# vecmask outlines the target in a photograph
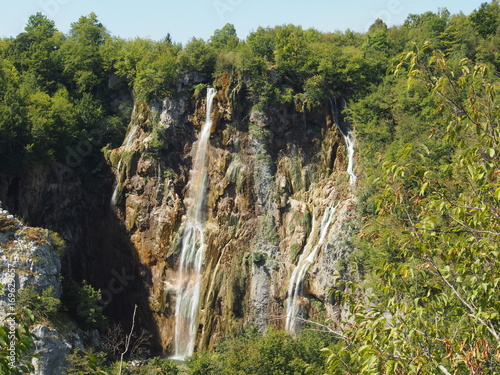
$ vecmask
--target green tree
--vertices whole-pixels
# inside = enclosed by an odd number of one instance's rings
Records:
[[[58,298],[54,297],[54,287],[52,286],[44,290],[39,294],[32,285],[28,285],[18,293],[17,299],[16,301],[19,315],[22,314],[23,309],[28,308],[33,312],[37,320],[50,318],[55,316],[55,314],[60,310],[61,302]]]
[[[388,42],[387,34],[388,28],[384,21],[378,18],[370,27],[366,35],[367,39],[364,44],[366,47],[364,48],[372,48],[376,50],[384,52],[388,52],[389,47]]]
[[[0,156],[2,160],[0,168],[3,172],[10,172],[18,170],[22,165],[24,149],[25,145],[31,141],[30,132],[26,125],[28,121],[26,111],[27,100],[26,96],[21,90],[21,78],[17,70],[10,61],[4,59],[0,59]]]
[[[56,83],[61,73],[62,65],[60,60],[56,52],[61,46],[63,42],[62,34],[58,32],[55,27],[55,23],[42,14],[38,13],[30,16],[24,32],[20,34],[14,39],[10,45],[10,54],[15,65],[19,71],[32,76],[38,88],[51,91],[56,89]]]
[[[109,35],[105,28],[94,13],[91,13],[87,16],[83,16],[76,22],[71,24],[71,28],[67,40],[63,45],[60,50],[61,57],[64,61],[64,72],[66,79],[74,85],[79,92],[91,92],[96,94],[100,91],[102,93],[105,78],[104,61],[101,53],[101,49]]]
[[[229,51],[234,50],[237,48],[239,41],[234,25],[228,23],[221,29],[217,29],[214,33],[209,42],[215,49],[220,50],[224,49]]]
[[[79,136],[79,131],[77,127],[77,116],[66,89],[59,89],[52,97],[41,91],[34,92],[29,96],[27,108],[28,117],[33,144],[28,146],[26,150],[33,160],[46,161],[51,161],[62,158],[66,155],[66,150],[62,148],[62,145],[74,142]]]
[[[246,41],[255,55],[261,57],[265,61],[270,63],[274,62],[274,52],[276,44],[276,33],[275,29],[259,27],[256,31],[253,32],[248,36]]]
[[[490,37],[496,33],[500,24],[500,5],[498,0],[494,0],[490,3],[485,2],[481,4],[480,8],[475,11],[468,17],[477,33],[484,38]]]
[[[439,47],[440,37],[441,33],[444,31],[448,24],[450,16],[450,12],[445,8],[440,10],[436,13],[432,12],[426,12],[422,14],[410,14],[405,21],[403,25],[403,30],[405,30],[404,39],[405,43],[418,41],[419,43],[423,43],[425,41],[430,41]],[[407,48],[407,46],[403,44],[403,48]]]
[[[274,51],[274,60],[276,64],[276,68],[279,73],[283,75],[288,84],[296,85],[302,83],[302,80],[308,69],[308,64],[310,54],[309,47],[305,39],[303,30],[299,27],[291,25],[285,25],[287,26],[278,27],[276,31],[276,43]]]
[[[75,350],[68,356],[67,361],[68,363],[64,370],[64,375],[110,375],[108,371],[106,371],[106,356],[104,352],[97,352],[92,348],[82,350]]]
[[[134,82],[134,88],[138,101],[146,100],[150,100],[154,98],[163,98],[174,92],[177,68],[177,59],[178,49],[168,38],[156,44],[155,48],[145,53],[142,58],[138,63],[136,67],[136,74]],[[197,66],[201,69],[210,69],[207,67]]]
[[[451,15],[449,24],[440,36],[442,48],[448,58],[461,58],[466,57],[475,60],[477,46],[480,42],[472,26],[465,14]]]
[[[106,318],[103,314],[103,310],[105,306],[101,301],[101,292],[95,289],[85,281],[81,285],[73,280],[70,279],[63,282],[63,295],[62,300],[63,306],[71,316],[82,328],[87,330],[92,329],[101,329],[105,327],[107,323]]]
[[[214,48],[201,39],[193,38],[178,55],[178,59],[179,69],[183,72],[189,72],[196,71],[208,76],[212,74],[214,70],[216,59],[216,52]]]

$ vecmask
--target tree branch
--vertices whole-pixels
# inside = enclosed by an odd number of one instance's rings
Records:
[[[483,234],[488,234],[496,236],[500,236],[500,233],[496,232],[479,230],[474,229],[469,226],[463,222],[451,215],[450,216],[451,218],[460,225],[464,228],[465,228],[467,232]]]
[[[490,324],[481,318],[477,316],[477,312],[475,308],[468,303],[460,294],[457,290],[440,271],[431,259],[427,257],[427,260],[431,265],[437,273],[438,275],[452,291],[457,298],[469,311],[468,315],[472,318],[476,320],[481,324],[486,327],[486,328],[494,337],[500,346],[500,336]]]
[[[124,352],[121,355],[120,362],[119,375],[123,374],[122,373],[122,368],[124,355],[126,354],[129,348],[130,342],[133,332],[135,324],[135,319],[137,307],[137,305],[135,305],[134,308],[132,324],[130,334],[127,336],[125,348]]]
[[[300,321],[317,326],[323,329],[327,332],[335,335],[347,341],[348,337],[338,332],[327,326],[320,323],[309,320],[303,318],[297,317],[293,318],[299,320],[301,320]]]
[[[446,375],[451,375],[451,373],[449,373],[449,372],[444,366],[440,364],[439,366],[438,364],[438,368]]]

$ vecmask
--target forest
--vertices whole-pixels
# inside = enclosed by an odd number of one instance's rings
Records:
[[[57,175],[73,162],[69,150],[77,150],[90,170],[104,154],[122,143],[134,107],[175,93],[183,76],[195,72],[204,78],[204,83],[188,88],[195,96],[208,85],[226,86],[228,98],[234,88],[244,88],[256,109],[288,104],[311,111],[331,98],[340,98],[346,102],[342,115],[355,132],[358,179],[356,194],[361,225],[351,240],[355,249],[336,278],[339,286],[329,292],[338,304],[339,320],[314,322],[297,337],[270,329],[263,337],[250,327],[236,337],[228,337],[213,350],[197,352],[181,365],[160,357],[142,359],[143,366],[137,369],[131,361],[121,366],[118,353],[109,347],[72,353],[67,374],[284,374],[500,374],[500,173],[500,130],[498,124],[500,105],[500,2],[484,3],[470,14],[451,14],[446,10],[409,15],[402,25],[390,27],[377,19],[365,34],[348,30],[327,33],[292,25],[258,28],[242,40],[232,24],[225,25],[206,40],[194,38],[184,45],[174,42],[169,35],[159,41],[141,38],[127,40],[111,35],[93,12],[74,22],[66,35],[58,30],[55,23],[40,13],[31,16],[23,32],[16,37],[0,39],[0,176],[12,176],[39,165],[51,165]],[[23,305],[17,313],[23,322],[16,333],[20,343],[15,356],[25,359],[26,368],[9,368],[6,325],[0,329],[0,374],[24,374],[30,367],[28,356],[34,341],[29,329],[33,322],[72,313],[72,298],[98,302],[98,292],[88,285],[72,287],[74,294],[61,301],[49,295],[25,295],[18,298]],[[105,331],[107,323],[99,310],[83,324]],[[163,140],[157,135],[155,146],[161,150]]]

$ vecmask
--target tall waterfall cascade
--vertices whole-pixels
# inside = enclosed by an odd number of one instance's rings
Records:
[[[332,203],[325,211],[322,217],[319,230],[319,238],[314,246],[315,238],[315,234],[318,230],[318,221],[314,213],[313,218],[312,228],[306,244],[297,264],[290,277],[288,291],[288,296],[286,302],[286,318],[285,327],[286,331],[296,334],[300,328],[300,320],[299,316],[300,304],[300,298],[303,293],[303,284],[309,269],[314,262],[319,249],[323,246],[330,227],[333,221],[338,204],[334,207]]]
[[[203,125],[198,140],[193,147],[193,163],[191,171],[186,203],[187,207],[186,224],[182,235],[179,268],[179,276],[175,314],[175,353],[174,358],[182,360],[186,357],[192,355],[194,351],[197,328],[198,313],[200,303],[203,274],[203,263],[206,244],[204,236],[205,224],[204,210],[208,180],[207,153],[209,145],[209,139],[212,126],[212,112],[213,102],[216,92],[215,88],[209,88],[207,92],[206,105],[206,119]]]

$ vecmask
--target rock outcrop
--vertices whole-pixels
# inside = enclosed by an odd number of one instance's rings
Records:
[[[53,287],[55,298],[60,298],[62,293],[60,278],[61,264],[58,249],[57,236],[46,229],[29,227],[24,224],[5,210],[0,208],[0,282],[5,289],[13,280],[16,291],[20,291],[29,285],[33,286],[36,292],[40,293],[44,290]],[[0,295],[0,304],[6,305],[6,295]]]
[[[37,353],[39,357],[32,360],[35,368],[34,375],[58,375],[63,374],[64,369],[67,364],[67,357],[71,352],[74,346],[67,340],[56,330],[51,328],[46,325],[37,325],[32,331],[36,338],[34,342],[35,346],[35,353]]]
[[[60,298],[62,293],[60,277],[61,264],[59,258],[62,244],[58,236],[46,229],[30,227],[25,225],[11,214],[0,208],[0,282],[5,292],[0,297],[0,315],[3,319],[9,314],[13,312],[11,308],[17,309],[17,298],[20,292],[29,286],[33,287],[35,291],[40,294],[51,287],[53,291],[53,297]],[[34,375],[62,375],[66,362],[66,358],[74,347],[82,347],[81,341],[78,335],[74,333],[65,338],[56,330],[46,325],[37,325],[31,330],[35,337],[35,352],[38,356],[33,359]],[[14,303],[9,303],[7,299],[9,292],[13,292],[16,296]]]

